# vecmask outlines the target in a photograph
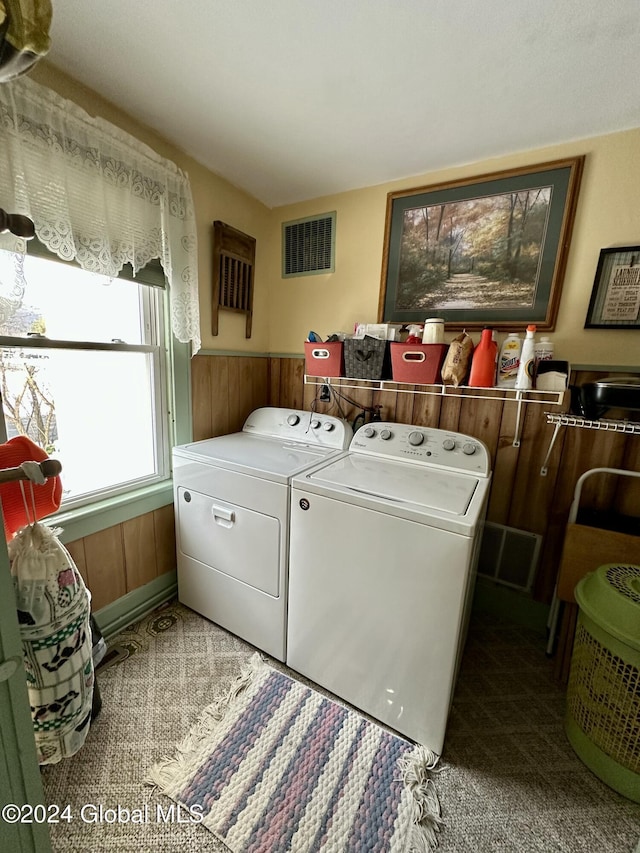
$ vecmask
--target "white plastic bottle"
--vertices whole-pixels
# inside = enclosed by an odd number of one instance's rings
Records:
[[[515,388],[519,390],[527,390],[533,387],[534,378],[535,356],[535,337],[536,325],[527,325],[526,336],[522,344],[522,348],[517,376],[515,384]]]
[[[516,333],[510,333],[503,342],[500,351],[498,361],[498,374],[497,383],[499,387],[515,387],[522,349],[522,340]]]
[[[540,361],[547,360],[552,360],[554,357],[554,345],[548,336],[541,336],[540,340],[536,341],[534,349],[535,355],[536,371],[537,369],[537,365]]]
[[[439,344],[444,343],[444,320],[439,318],[427,318],[424,323],[422,343],[427,344]]]

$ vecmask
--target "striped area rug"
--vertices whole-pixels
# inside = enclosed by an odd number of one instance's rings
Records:
[[[178,746],[175,755],[154,765],[146,780],[186,809],[185,814],[200,821],[235,853],[310,853],[430,851],[436,847],[441,811],[430,773],[436,767],[437,755],[396,736],[272,667],[255,654],[225,699],[207,708],[185,741]]]

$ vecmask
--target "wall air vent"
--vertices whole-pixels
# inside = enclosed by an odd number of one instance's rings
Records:
[[[489,578],[499,583],[513,588],[530,592],[534,579],[542,537],[536,534],[490,522],[485,522],[478,564],[478,575]]]
[[[333,212],[282,223],[282,278],[335,272],[335,243],[336,211]]]

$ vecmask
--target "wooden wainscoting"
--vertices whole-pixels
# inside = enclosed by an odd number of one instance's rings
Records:
[[[577,480],[584,471],[598,467],[607,467],[640,470],[640,437],[628,434],[562,427],[547,464],[547,476],[540,475],[553,433],[553,426],[547,423],[545,411],[562,412],[562,408],[531,403],[523,407],[524,419],[520,447],[513,447],[517,408],[516,403],[487,399],[476,399],[349,388],[343,394],[361,405],[380,406],[382,419],[461,432],[483,440],[491,454],[493,474],[487,517],[489,521],[542,535],[542,551],[533,590],[533,599],[548,603],[552,598],[570,505]],[[304,385],[304,359],[271,359],[269,405],[298,407],[337,414],[332,404],[320,403],[316,398],[318,386]],[[640,518],[640,481],[604,475],[584,490],[581,506],[592,509],[608,510]],[[570,384],[579,385],[609,374],[605,372],[573,372]],[[359,411],[358,406],[342,401],[344,416],[352,420]],[[615,418],[617,413],[611,411],[606,417]]]
[[[65,544],[92,595],[92,610],[95,612],[125,595],[176,568],[176,550],[173,505],[169,505],[85,537]]]
[[[543,548],[533,592],[534,600],[550,602],[553,592],[569,510],[577,478],[589,468],[608,467],[640,470],[640,438],[631,435],[562,427],[548,463],[548,476],[539,475],[554,429],[546,422],[545,411],[559,408],[526,404],[520,447],[513,446],[516,423],[516,403],[487,399],[480,400],[365,389],[345,389],[344,393],[359,405],[342,402],[342,414],[352,422],[361,405],[380,405],[383,419],[462,432],[483,440],[491,452],[493,475],[488,511],[488,520],[543,536]],[[319,387],[304,384],[304,359],[296,357],[198,355],[191,361],[194,441],[240,430],[249,413],[260,406],[270,405],[309,410],[313,403],[318,411],[339,414],[335,408],[315,400]],[[94,594],[94,609],[98,609],[175,567],[175,541],[173,529],[173,508],[169,506],[67,545]],[[626,515],[640,516],[640,482],[602,477],[584,490],[583,505],[588,508],[609,509]],[[573,373],[571,382],[577,386],[607,373]]]
[[[239,431],[247,417],[253,410],[269,404],[269,379],[270,359],[266,357],[196,355],[191,362],[192,409],[193,419],[193,441]]]

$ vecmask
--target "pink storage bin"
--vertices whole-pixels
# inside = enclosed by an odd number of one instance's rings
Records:
[[[422,344],[390,343],[393,381],[415,384],[437,384],[441,382],[441,368],[448,348],[448,344]]]
[[[321,343],[305,342],[305,371],[307,375],[323,377],[344,377],[343,341]]]

